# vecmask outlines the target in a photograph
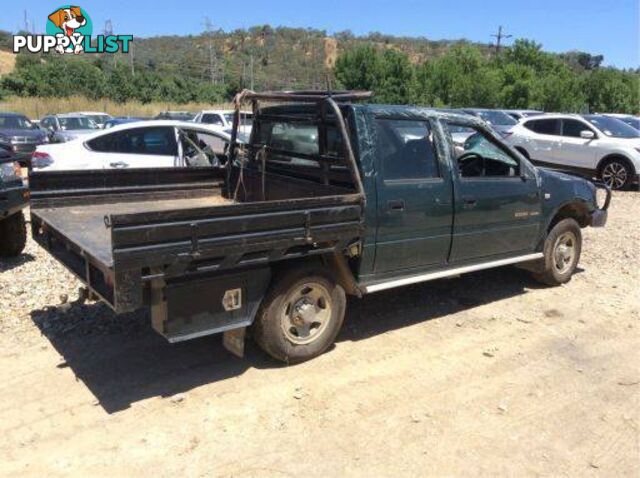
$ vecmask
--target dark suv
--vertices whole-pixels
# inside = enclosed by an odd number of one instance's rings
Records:
[[[11,152],[15,155],[14,159],[20,162],[24,165],[28,163],[33,153],[38,145],[48,142],[47,134],[35,124],[31,123],[27,117],[21,114],[6,112],[0,112],[0,152],[3,150]]]
[[[26,231],[24,215],[22,211],[28,203],[28,191],[24,186],[19,165],[15,160],[15,155],[0,149],[0,257],[7,257],[19,255],[24,249],[26,242]]]

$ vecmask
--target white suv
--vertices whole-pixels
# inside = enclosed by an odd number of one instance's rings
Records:
[[[505,140],[535,164],[573,171],[599,178],[613,189],[620,189],[637,182],[640,169],[640,132],[620,120],[602,115],[579,115],[547,114],[543,116],[537,116],[523,120],[511,130],[512,134]]]

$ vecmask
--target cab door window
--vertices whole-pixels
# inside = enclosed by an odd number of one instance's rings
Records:
[[[184,162],[187,166],[218,166],[226,162],[229,144],[227,140],[215,134],[198,130],[192,129],[179,128],[178,130]]]
[[[571,119],[565,119],[562,123],[562,136],[568,137],[581,138],[581,131],[593,131],[592,129],[580,121]]]
[[[101,136],[88,142],[88,146],[94,151],[112,153],[137,154],[150,155],[177,156],[177,143],[175,137],[175,133],[173,127],[151,127],[149,128],[137,128],[113,133]]]
[[[379,153],[384,180],[409,180],[430,179],[440,177],[436,151],[434,144],[433,134],[429,123],[425,121],[387,119],[377,119],[376,124],[376,148]]]
[[[524,124],[524,127],[539,134],[548,135],[552,135],[557,136],[561,134],[560,129],[560,120],[554,119],[541,119],[539,120],[535,120],[529,121]]]
[[[499,146],[487,133],[476,127],[466,126],[467,128],[472,129],[473,133],[462,144],[454,147],[455,157],[460,178],[506,178],[520,176],[520,162],[507,149]],[[450,134],[461,126],[454,123],[447,123]]]

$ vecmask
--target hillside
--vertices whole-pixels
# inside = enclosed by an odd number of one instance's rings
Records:
[[[16,55],[10,52],[0,50],[0,76],[7,74],[12,72],[15,66],[16,59]]]
[[[215,83],[234,82],[259,89],[309,87],[325,87],[328,75],[339,53],[352,50],[365,44],[374,45],[381,49],[394,49],[406,53],[412,62],[417,63],[443,54],[453,45],[464,41],[434,41],[424,38],[406,38],[374,33],[364,36],[356,36],[347,31],[331,35],[322,30],[280,27],[265,25],[225,32],[220,30],[199,35],[177,36],[163,36],[134,39],[131,55],[106,55],[100,63],[126,65],[136,71],[144,71],[181,76]],[[10,48],[11,42],[9,33],[0,31],[0,50]],[[96,55],[81,55],[86,60],[96,61]],[[489,45],[477,45],[488,53]]]
[[[135,39],[134,53],[134,67],[169,73],[182,73],[194,78],[214,81],[237,80],[248,86],[253,82],[255,88],[270,88],[321,87],[325,85],[327,73],[333,66],[339,54],[365,44],[372,44],[381,49],[391,48],[406,53],[413,62],[417,63],[443,54],[455,41],[433,41],[423,38],[406,38],[375,34],[360,37],[344,32],[330,36],[324,31],[311,29],[273,28],[268,25],[225,33],[221,31],[195,36],[182,37],[178,36]]]

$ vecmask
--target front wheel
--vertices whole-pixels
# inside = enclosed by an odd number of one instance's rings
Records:
[[[9,257],[16,256],[22,253],[26,244],[26,235],[27,237],[24,213],[21,211],[4,219],[0,220],[0,257]]]
[[[569,218],[560,221],[553,227],[547,236],[544,246],[544,266],[542,271],[534,273],[533,276],[538,281],[548,285],[555,286],[567,283],[571,278],[578,264],[581,255],[582,239],[580,225],[573,219]]]
[[[319,267],[312,267],[286,272],[284,276],[276,280],[267,293],[258,312],[254,326],[253,335],[259,346],[275,359],[288,363],[298,363],[315,357],[321,354],[335,341],[344,320],[346,305],[345,291],[326,271]]]

